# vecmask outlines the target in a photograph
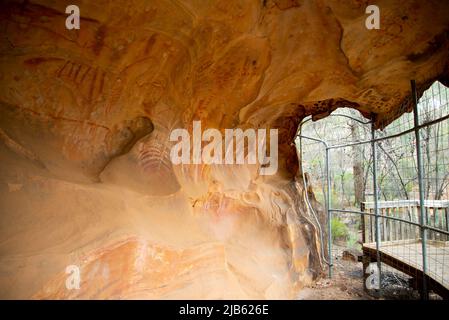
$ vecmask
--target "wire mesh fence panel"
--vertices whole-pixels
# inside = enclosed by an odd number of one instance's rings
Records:
[[[446,87],[439,82],[435,82],[429,89],[425,91],[419,101],[418,109],[419,115],[419,123],[420,125],[428,123],[431,121],[443,118],[449,115],[449,92]]]
[[[329,212],[332,254],[337,258],[345,248],[362,249],[380,268],[380,288],[386,292],[400,284],[404,287],[438,292],[441,296],[449,291],[447,280],[449,273],[448,258],[449,232],[449,90],[436,81],[422,96],[415,112],[405,114],[380,131],[372,131],[371,125],[355,110],[340,109],[337,113],[323,120],[302,126],[300,144],[302,172],[306,172],[318,200],[324,203],[329,200]]]
[[[363,169],[370,160],[370,145],[352,146],[329,150],[329,158],[325,159],[325,143],[304,138],[300,140],[302,169],[307,173],[308,181],[313,187],[316,198],[324,203],[326,199],[327,189],[327,174],[329,174],[330,190],[330,208],[347,210],[360,211],[360,205],[363,200],[361,190],[365,188],[365,182]],[[318,122],[311,122],[302,128],[302,135],[325,141],[329,146],[348,142],[359,141],[367,138],[369,133],[363,124],[356,120],[367,122],[357,111],[348,109],[339,109],[338,114],[342,116],[333,116]],[[333,258],[341,258],[343,249],[351,249],[360,250],[362,241],[360,222],[360,214],[353,214],[332,212],[330,224],[332,232],[331,245]],[[344,116],[354,117],[355,119],[348,118]],[[357,175],[354,180],[354,171]],[[351,161],[356,158],[356,162]]]

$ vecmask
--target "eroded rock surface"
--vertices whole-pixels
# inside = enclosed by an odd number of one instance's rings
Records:
[[[381,127],[410,109],[410,79],[416,79],[420,93],[436,79],[449,84],[449,3],[445,1],[378,1],[381,15],[381,30],[365,29],[367,1],[307,0],[189,1],[168,0],[154,1],[76,1],[81,11],[81,30],[67,30],[65,25],[67,1],[32,0],[1,2],[0,117],[0,292],[2,298],[291,298],[297,290],[320,275],[324,267],[316,222],[304,203],[304,190],[298,170],[296,149],[291,145],[299,123],[305,116],[323,117],[340,106],[355,107]],[[279,170],[274,176],[261,176],[255,165],[173,165],[170,160],[170,132],[177,127],[191,130],[193,120],[200,120],[204,129],[269,128],[279,129]],[[67,290],[65,268],[76,264],[81,270],[80,290]]]

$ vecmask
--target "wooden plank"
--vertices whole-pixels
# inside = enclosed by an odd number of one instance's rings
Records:
[[[394,221],[394,239],[392,240],[399,240],[403,238],[402,233],[401,226],[402,228],[402,222],[396,221]],[[401,218],[397,207],[396,206],[393,210],[393,215],[397,218]]]
[[[446,208],[444,211],[446,212],[445,216],[446,222],[446,230],[449,231],[449,208]],[[446,241],[449,241],[449,236],[446,236]]]
[[[388,219],[389,215],[388,211],[386,211],[390,209],[391,208],[385,208],[384,211],[385,212],[384,217],[385,231],[386,235],[385,240],[388,241],[392,240],[391,237],[391,221],[392,220]]]
[[[402,207],[414,206],[418,206],[420,205],[420,201],[416,199],[412,200],[405,200],[383,201],[379,201],[378,203],[378,207],[379,209],[383,208]],[[449,208],[449,200],[425,200],[424,203],[424,207],[437,208]],[[365,209],[369,209],[374,208],[374,202],[370,201],[372,202],[364,202]]]
[[[391,243],[380,250],[381,261],[402,272],[407,274],[415,279],[418,286],[422,284],[423,275],[422,268],[422,253],[419,248],[422,248],[421,243],[417,242],[414,243],[405,241],[401,242]],[[449,271],[446,265],[444,265],[444,257],[449,254],[449,245],[444,242],[430,242],[428,248],[429,253],[433,258],[428,260],[428,268],[427,277],[428,289],[434,291],[445,299],[449,299]],[[363,244],[362,250],[365,260],[376,261],[377,253],[376,249],[375,244]],[[411,248],[415,251],[416,255],[409,255]]]
[[[446,242],[432,240],[427,243],[427,262],[428,266],[427,271],[428,275],[436,281],[440,283],[449,290],[449,244]],[[416,269],[422,271],[422,248],[421,241],[406,240],[404,241],[391,241],[383,243],[380,251],[382,254],[386,254]],[[375,243],[363,244],[363,247],[374,249],[376,249]]]

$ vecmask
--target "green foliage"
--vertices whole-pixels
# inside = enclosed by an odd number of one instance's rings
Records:
[[[332,238],[334,241],[337,240],[347,240],[349,236],[349,231],[346,225],[338,219],[336,218],[332,218],[331,222],[331,226]]]
[[[347,242],[347,246],[350,248],[357,249],[361,250],[360,245],[358,242],[358,237],[357,232],[350,232],[348,241]]]

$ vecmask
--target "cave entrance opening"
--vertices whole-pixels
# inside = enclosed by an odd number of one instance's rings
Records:
[[[367,121],[358,111],[344,108],[324,119],[317,121],[307,118],[301,123],[295,140],[300,160],[300,168],[306,191],[313,186],[313,196],[307,191],[305,197],[310,211],[316,216],[319,210],[310,197],[314,197],[323,204],[327,222],[319,227],[323,259],[328,263],[329,277],[333,277],[333,270],[352,257],[356,262],[362,262],[361,276],[366,291],[377,297],[395,298],[395,292],[408,297],[419,294],[424,299],[436,297],[449,298],[449,89],[437,81],[424,93],[418,102],[415,81],[411,81],[411,99],[414,110],[399,117],[381,131],[376,129],[372,121]]]

